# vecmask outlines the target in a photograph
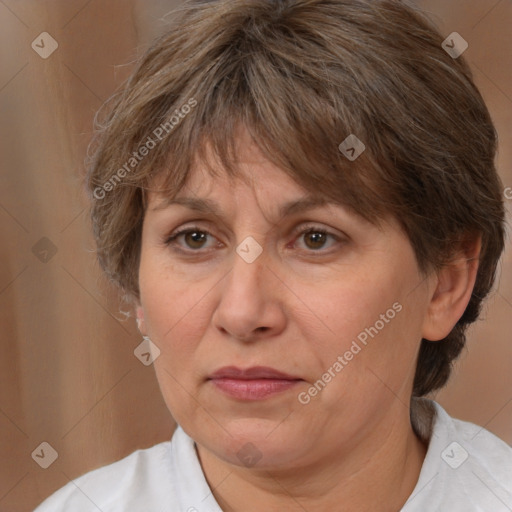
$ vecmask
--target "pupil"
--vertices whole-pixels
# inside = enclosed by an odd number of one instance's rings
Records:
[[[312,240],[313,240],[313,245],[316,246],[320,245],[320,247],[323,243],[323,242],[322,238],[324,237],[323,233],[312,233],[309,235]]]
[[[189,233],[189,235],[192,239],[193,243],[201,245],[201,238],[204,238],[204,233],[199,233],[194,231],[194,232]]]

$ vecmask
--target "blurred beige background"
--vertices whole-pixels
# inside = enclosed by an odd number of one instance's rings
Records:
[[[152,369],[141,364],[132,352],[141,341],[132,318],[126,318],[125,307],[103,280],[95,260],[81,184],[85,151],[91,135],[94,113],[128,75],[136,59],[154,35],[162,31],[178,1],[148,0],[0,0],[0,258],[0,462],[0,512],[25,512],[31,510],[50,493],[86,471],[124,457],[132,451],[170,438],[174,425],[161,398]],[[510,340],[512,309],[512,253],[509,240],[500,271],[500,281],[485,311],[484,318],[471,330],[467,348],[448,387],[435,397],[453,416],[480,424],[512,445],[512,344]],[[456,30],[470,43],[466,55],[496,123],[501,142],[498,165],[505,187],[512,187],[512,2],[508,0],[422,0],[444,36]],[[30,455],[45,441],[56,450],[59,458],[47,469],[42,469]],[[59,46],[48,58],[41,58],[56,44],[40,33],[47,31]],[[512,209],[512,189],[506,207]]]

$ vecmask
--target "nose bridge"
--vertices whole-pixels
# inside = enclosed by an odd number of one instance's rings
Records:
[[[259,244],[260,253],[256,255],[257,247],[254,240],[248,240],[239,244],[233,256],[232,265],[220,292],[219,300],[213,319],[217,328],[241,340],[252,340],[257,330],[261,331],[262,327],[268,328],[273,326],[272,333],[280,322],[281,314],[275,311],[276,305],[272,296],[274,286],[270,283],[265,281],[269,277],[266,271],[267,255]]]
[[[231,271],[228,280],[228,284],[230,291],[234,291],[235,295],[246,300],[251,297],[254,298],[263,292],[265,288],[262,281],[264,272],[265,262],[268,255],[264,253],[263,246],[252,237],[246,237],[238,245],[233,256],[233,262]]]

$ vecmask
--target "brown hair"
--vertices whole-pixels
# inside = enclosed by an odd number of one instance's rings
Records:
[[[445,265],[463,238],[482,234],[482,247],[477,278],[469,305],[449,335],[440,342],[421,341],[413,394],[419,397],[446,384],[452,363],[464,347],[466,327],[478,318],[482,302],[492,288],[498,262],[504,247],[504,209],[501,183],[494,166],[497,137],[490,116],[463,57],[453,58],[441,47],[443,39],[435,28],[417,9],[392,0],[224,0],[184,4],[170,29],[152,44],[123,88],[112,99],[95,140],[87,182],[92,199],[92,220],[100,264],[112,281],[129,294],[138,298],[138,266],[147,188],[156,175],[163,176],[170,195],[180,191],[194,162],[206,160],[205,146],[213,148],[229,176],[237,176],[235,143],[240,124],[245,125],[263,154],[305,188],[342,203],[375,225],[388,214],[397,218],[412,244],[420,269],[425,273]],[[337,146],[353,133],[367,148],[352,162]]]

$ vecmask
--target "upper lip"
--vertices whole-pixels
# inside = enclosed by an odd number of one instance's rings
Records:
[[[210,374],[208,378],[213,379],[227,378],[243,380],[262,379],[296,380],[301,380],[299,377],[287,374],[272,368],[271,367],[257,366],[245,369],[242,369],[232,366],[223,367]]]

